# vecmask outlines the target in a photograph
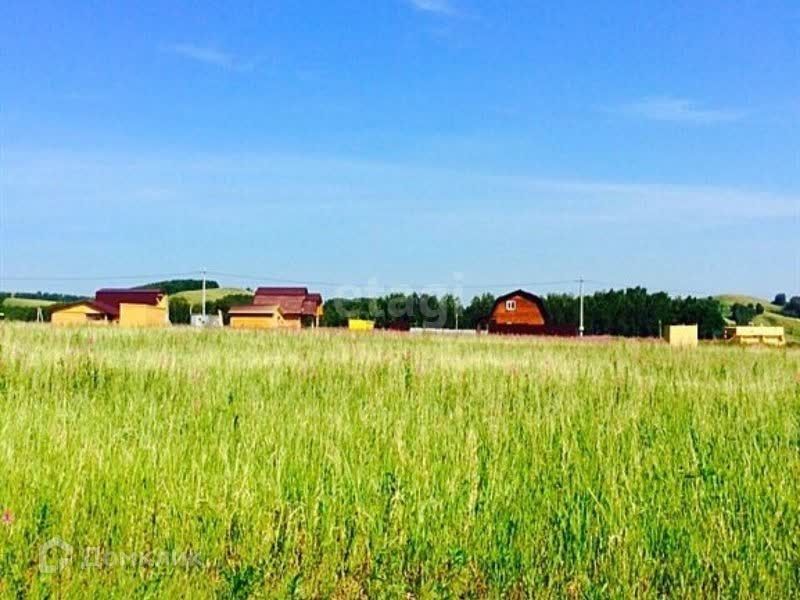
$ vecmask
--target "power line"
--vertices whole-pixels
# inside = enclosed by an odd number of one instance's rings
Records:
[[[139,280],[156,279],[174,277],[180,277],[200,274],[200,271],[187,271],[189,272],[152,274],[132,275],[116,275],[94,276],[89,277],[85,276],[59,276],[17,277],[13,276],[2,278],[7,281],[98,281],[105,280],[109,281],[122,280]]]

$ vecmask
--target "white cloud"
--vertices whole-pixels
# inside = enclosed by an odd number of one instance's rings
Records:
[[[443,15],[451,15],[455,14],[455,10],[448,0],[409,0],[411,5],[418,10],[426,12],[442,14]]]
[[[227,69],[236,70],[246,70],[252,67],[252,63],[243,62],[239,60],[232,54],[211,47],[182,43],[180,44],[172,44],[165,47],[168,51],[190,60]]]
[[[647,97],[622,106],[622,112],[637,117],[658,121],[703,124],[708,124],[738,121],[745,117],[746,113],[740,110],[717,108],[705,108],[690,99],[670,97]]]

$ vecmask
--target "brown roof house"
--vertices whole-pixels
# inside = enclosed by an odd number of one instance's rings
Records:
[[[76,302],[56,307],[51,314],[51,322],[56,325],[76,325],[98,323],[117,323],[121,326],[132,327],[165,326],[169,324],[168,298],[162,290],[156,289],[107,289],[97,290],[95,298]]]
[[[259,287],[255,293],[252,305],[232,307],[229,311],[231,318],[231,326],[239,328],[268,328],[277,327],[297,329],[308,326],[319,326],[319,320],[323,313],[323,300],[321,295],[317,293],[310,293],[306,287]]]

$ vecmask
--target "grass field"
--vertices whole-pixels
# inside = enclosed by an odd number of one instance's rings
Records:
[[[54,329],[48,326],[0,324],[0,510],[0,596],[86,597],[179,595],[183,597],[525,597],[797,596],[800,582],[800,351],[733,348],[716,344],[678,352],[657,343],[418,337],[315,332],[271,333],[191,330]],[[71,546],[45,553],[40,547],[56,536]]]

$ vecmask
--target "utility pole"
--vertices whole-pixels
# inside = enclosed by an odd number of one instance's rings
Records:
[[[206,312],[206,271],[207,270],[203,269],[202,274],[202,313],[203,319],[205,322]]]
[[[582,277],[579,279],[580,289],[579,287],[580,303],[580,313],[579,336],[584,338],[584,330],[585,332],[584,323],[584,280]]]
[[[455,312],[455,330],[458,331],[459,329],[459,320],[460,304],[460,300],[459,298],[455,298],[454,304]]]

